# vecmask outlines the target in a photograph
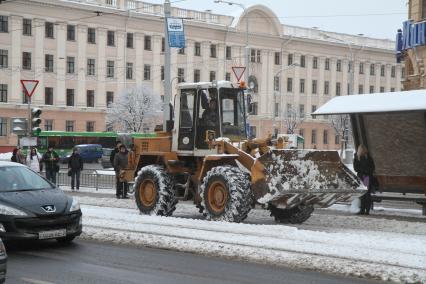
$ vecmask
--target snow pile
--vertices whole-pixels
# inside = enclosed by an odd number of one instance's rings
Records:
[[[12,156],[12,152],[7,152],[9,153],[0,153],[0,160],[5,160],[10,161]]]

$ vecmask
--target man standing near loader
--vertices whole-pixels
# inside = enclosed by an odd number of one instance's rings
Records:
[[[120,173],[127,168],[128,164],[128,152],[125,146],[120,144],[119,149],[119,153],[115,154],[113,164],[115,171],[117,182],[116,192],[116,196],[118,199],[123,198],[123,199],[128,198],[127,196],[127,192],[128,184],[125,180],[121,180],[120,177]]]

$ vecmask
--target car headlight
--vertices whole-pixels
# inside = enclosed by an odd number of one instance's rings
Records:
[[[77,201],[74,197],[70,208],[70,212],[71,212],[75,211],[80,210],[80,205],[78,201]]]
[[[26,214],[24,211],[8,206],[1,204],[0,205],[0,215],[5,215],[22,216],[27,216],[27,212]]]

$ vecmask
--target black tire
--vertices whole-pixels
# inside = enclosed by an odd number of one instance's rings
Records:
[[[62,238],[58,238],[56,239],[57,241],[58,242],[64,244],[70,244],[75,238],[75,236],[67,236]]]
[[[174,184],[172,176],[165,171],[164,167],[156,165],[150,165],[142,168],[139,172],[134,185],[135,197],[136,203],[141,213],[146,214],[164,216],[171,216],[176,208],[177,201],[174,190]],[[153,193],[147,193],[144,189],[148,188]]]
[[[311,215],[315,208],[311,205],[300,205],[290,209],[281,209],[274,206],[270,204],[268,209],[270,210],[271,214],[271,215],[276,219],[274,220],[281,223],[300,224],[304,222],[308,219],[309,219]]]
[[[251,189],[250,175],[244,172],[237,167],[231,166],[219,166],[211,169],[204,178],[200,189],[200,193],[206,217],[208,220],[234,222],[240,222],[247,218],[247,216],[251,209],[253,197]],[[213,197],[212,199],[213,192],[217,192],[216,185],[222,188],[218,191],[225,193],[224,198],[220,199],[221,204],[217,205]],[[219,194],[219,198],[224,197]]]

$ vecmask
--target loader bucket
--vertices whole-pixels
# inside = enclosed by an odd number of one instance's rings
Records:
[[[262,166],[264,177],[254,182],[252,188],[257,202],[264,204],[270,203],[282,208],[289,208],[301,204],[318,204],[324,207],[329,206],[339,200],[345,200],[353,196],[358,196],[364,193],[366,189],[360,182],[356,175],[344,165],[341,161],[337,151],[297,150],[272,150],[257,159],[257,167]]]

